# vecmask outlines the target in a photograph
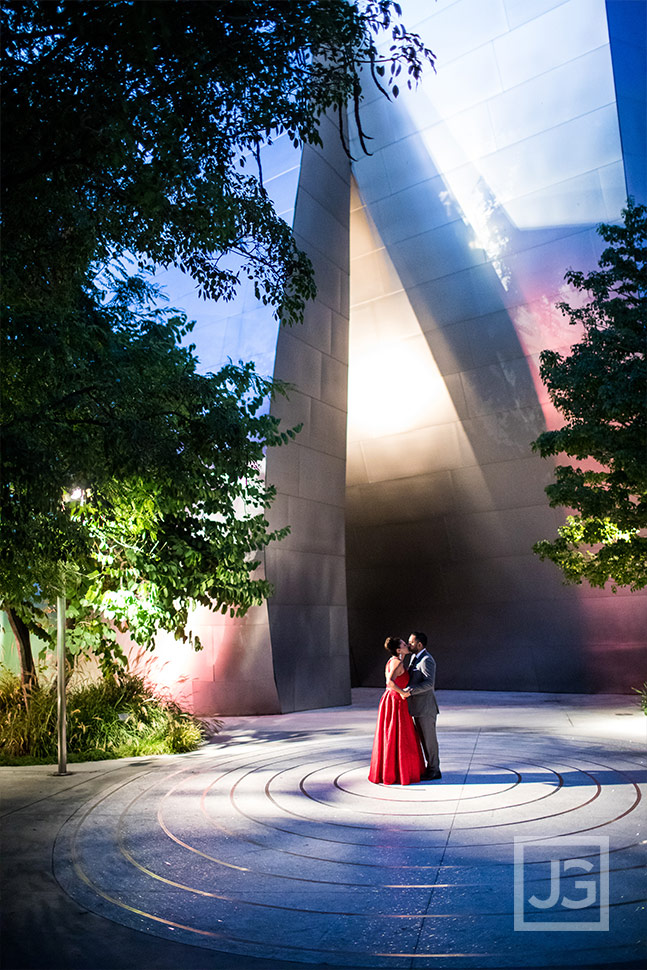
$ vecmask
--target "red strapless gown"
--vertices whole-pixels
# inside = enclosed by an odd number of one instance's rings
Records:
[[[387,689],[380,701],[368,780],[374,783],[406,785],[419,782],[425,766],[420,744],[413,721],[408,709],[407,701],[394,691]],[[402,689],[409,683],[409,672],[405,672],[395,679],[396,685]]]

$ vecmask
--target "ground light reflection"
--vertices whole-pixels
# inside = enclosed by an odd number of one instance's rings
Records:
[[[358,692],[358,703],[330,717],[330,731],[322,723],[330,711],[232,722],[224,744],[135,773],[68,817],[56,843],[55,875],[78,904],[138,931],[235,955],[341,966],[455,968],[523,966],[614,966],[637,957],[645,838],[639,807],[645,772],[640,730],[627,700],[566,697],[556,699],[498,695],[489,705],[452,691],[444,698],[443,783],[389,788],[369,784],[366,776],[375,714],[372,692]],[[589,886],[609,871],[609,930],[592,943],[576,931],[528,935],[513,930],[513,888],[519,886],[530,901],[581,900],[582,864]],[[617,712],[634,728],[630,738],[620,743],[599,735]],[[583,907],[561,912],[562,927],[590,919]],[[515,848],[523,850],[523,869],[515,883]],[[555,918],[547,903],[536,913],[541,922]],[[608,864],[595,850],[609,842]],[[340,713],[350,733],[337,735]]]

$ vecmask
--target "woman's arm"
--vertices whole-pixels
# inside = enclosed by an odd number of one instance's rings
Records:
[[[408,688],[407,692],[407,696],[424,693],[435,689],[435,677],[436,665],[434,659],[430,656],[424,656],[418,667],[418,671],[421,676],[421,680],[413,687]]]

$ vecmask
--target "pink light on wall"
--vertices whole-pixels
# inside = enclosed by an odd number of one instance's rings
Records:
[[[278,697],[275,684],[266,608],[264,604],[249,610],[245,617],[237,619],[201,607],[192,614],[190,627],[200,638],[202,649],[198,652],[188,643],[177,642],[170,633],[158,634],[154,652],[143,651],[132,644],[127,636],[121,636],[119,640],[128,657],[131,669],[140,674],[163,696],[171,699],[188,712],[200,716],[273,713],[279,712]]]
[[[219,649],[225,637],[226,629],[235,623],[228,615],[213,614],[204,608],[194,613],[191,625],[194,633],[198,635],[202,644],[202,650],[195,650],[191,644],[176,640],[171,633],[158,633],[154,652],[142,650],[125,636],[119,638],[128,658],[129,666],[132,671],[141,675],[163,696],[171,699],[189,713],[196,713],[195,696],[196,683],[213,682],[215,674],[223,665],[222,661],[218,664]],[[217,627],[210,621],[211,617],[217,619]]]

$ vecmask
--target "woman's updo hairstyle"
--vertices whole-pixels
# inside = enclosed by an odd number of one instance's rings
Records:
[[[384,645],[385,649],[389,651],[393,656],[397,656],[397,651],[400,646],[401,642],[401,638],[392,636],[387,638]]]

